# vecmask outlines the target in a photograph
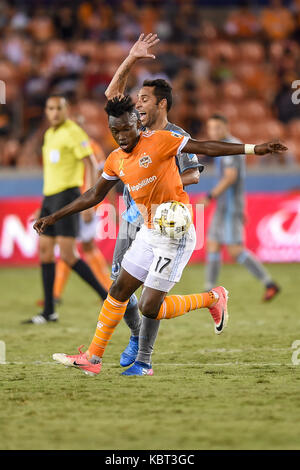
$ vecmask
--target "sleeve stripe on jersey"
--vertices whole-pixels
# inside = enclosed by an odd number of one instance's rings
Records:
[[[120,179],[116,176],[113,176],[109,175],[103,171],[101,177],[102,175],[105,179],[110,180],[117,180]]]
[[[182,150],[190,138],[189,136],[184,136],[182,141],[177,151],[177,155],[179,155],[182,151]]]

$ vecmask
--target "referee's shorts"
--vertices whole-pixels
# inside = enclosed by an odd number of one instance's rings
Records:
[[[40,217],[44,217],[49,215],[60,209],[66,205],[72,202],[81,195],[79,187],[74,187],[55,194],[50,196],[45,196],[42,204],[41,213]],[[53,225],[47,227],[43,233],[43,235],[54,237],[59,236],[72,237],[77,238],[79,231],[79,212],[61,219]]]

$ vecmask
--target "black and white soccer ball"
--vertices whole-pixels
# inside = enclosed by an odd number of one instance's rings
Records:
[[[157,208],[153,220],[154,227],[157,232],[172,239],[180,239],[183,235],[187,233],[192,222],[191,214],[187,206],[181,202],[175,201],[171,201],[160,204]]]

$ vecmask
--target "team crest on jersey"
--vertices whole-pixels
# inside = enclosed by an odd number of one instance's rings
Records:
[[[156,131],[147,131],[143,132],[143,134],[144,137],[149,137],[153,135],[155,132]]]
[[[148,168],[148,167],[152,162],[151,157],[149,155],[144,152],[139,160],[139,166],[141,167]]]

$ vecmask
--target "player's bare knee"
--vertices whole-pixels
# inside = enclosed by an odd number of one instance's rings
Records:
[[[157,316],[159,311],[160,305],[159,306],[154,304],[154,302],[149,299],[145,299],[141,297],[141,299],[139,301],[138,307],[141,312],[145,317],[155,319]]]
[[[84,253],[85,251],[85,253],[93,251],[94,247],[93,241],[89,241],[87,242],[82,242],[82,247]]]
[[[230,256],[236,260],[239,256],[242,253],[243,249],[240,245],[228,245],[227,248],[230,255]]]
[[[51,246],[41,245],[39,249],[39,254],[40,260],[42,263],[46,263],[55,262],[55,258],[54,251]]]
[[[109,294],[114,298],[117,300],[122,301],[120,302],[125,301],[129,298],[131,294],[128,297],[128,287],[124,281],[119,278],[113,282],[109,290]]]
[[[74,253],[62,250],[60,253],[60,257],[62,261],[64,261],[67,265],[71,267],[78,261],[78,257],[75,256]]]

